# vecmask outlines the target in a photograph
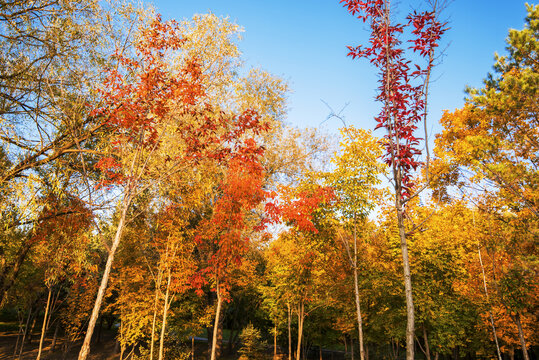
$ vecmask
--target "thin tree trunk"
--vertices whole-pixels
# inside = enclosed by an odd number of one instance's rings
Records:
[[[217,329],[217,337],[215,353],[216,359],[220,358],[222,354],[223,348],[222,343],[223,345],[223,327],[224,323],[223,322],[224,318],[223,313],[224,315],[224,304],[225,303],[221,302],[221,308],[219,321]]]
[[[397,213],[399,234],[401,242],[401,248],[403,261],[404,283],[405,287],[407,320],[406,335],[406,360],[414,360],[414,352],[415,340],[414,342],[415,319],[412,289],[411,274],[409,261],[408,248],[405,231],[403,206],[399,188],[396,194],[397,199],[396,203],[397,207]]]
[[[47,320],[47,324],[46,331],[48,331],[50,326],[52,322],[51,321],[52,316],[56,308],[58,300],[60,294],[60,290],[58,290],[55,297],[54,294],[52,297],[51,304],[49,308],[49,315]]]
[[[502,357],[499,345],[494,321],[492,313],[490,307],[489,293],[488,292],[485,273],[484,266],[482,260],[481,250],[479,244],[478,245],[478,253],[482,272],[482,276],[484,288],[484,290],[487,302],[489,305],[489,309],[488,311],[495,343],[497,352],[498,360],[502,360]],[[473,219],[474,223],[474,227],[475,225],[475,219]]]
[[[26,324],[23,327],[23,322],[24,318],[22,316],[20,322],[19,332],[15,346],[13,357],[15,357],[17,353],[20,336],[22,333],[22,340],[21,347],[23,342],[24,344],[24,338],[26,334],[26,331],[28,327],[31,315],[32,309],[30,308],[27,318]]]
[[[52,289],[49,287],[48,295],[47,300],[45,312],[43,320],[41,335],[39,345],[38,353],[36,359],[36,360],[40,360],[45,334],[46,332],[49,309],[51,297]]]
[[[303,332],[304,312],[304,303],[302,299],[298,305],[298,340],[297,347],[296,360],[300,360],[301,356],[301,347]]]
[[[414,360],[415,340],[414,332],[415,328],[415,318],[412,291],[411,275],[405,229],[404,218],[404,202],[402,198],[402,180],[403,176],[401,166],[397,163],[400,152],[400,137],[398,134],[398,129],[396,115],[390,115],[392,124],[388,129],[388,134],[390,138],[390,153],[394,184],[395,194],[395,205],[397,212],[397,222],[402,254],[406,304],[407,323],[406,332],[406,360]],[[387,38],[389,31],[386,34],[385,45],[386,51],[385,86],[385,90],[391,98],[393,90],[390,86],[391,77],[393,74],[391,67],[393,59],[390,58],[390,49],[392,45]],[[383,1],[383,19],[386,30],[390,27],[391,23],[390,12],[391,8],[390,1]],[[390,113],[389,106],[393,101],[386,98],[385,109]]]
[[[99,325],[97,331],[95,343],[98,344],[101,342],[101,338],[103,325],[103,317],[102,315],[99,319]]]
[[[355,359],[354,352],[354,342],[352,337],[350,342],[351,356],[351,360],[354,360]]]
[[[191,343],[191,349],[192,355],[191,360],[194,360],[195,358],[195,336],[192,336]]]
[[[424,339],[425,347],[426,360],[431,360],[430,349],[427,334],[426,328],[424,324],[423,323],[422,329],[423,327],[423,335]]]
[[[32,307],[30,307],[30,308],[24,331],[19,352],[18,358],[21,359],[22,354],[24,345],[25,344],[25,340],[29,330],[29,326],[32,316]]]
[[[120,360],[124,359],[123,358],[124,353],[126,349],[125,350],[125,345],[121,340],[123,338],[124,330],[124,321],[123,321],[120,319],[120,356]],[[121,314],[120,317],[121,319]]]
[[[164,339],[165,335],[166,326],[167,314],[168,310],[170,289],[171,279],[171,274],[170,267],[168,270],[167,285],[164,302],[163,313],[163,317],[162,322],[160,339],[159,354],[159,360],[163,360]]]
[[[516,312],[516,315],[512,316],[512,317],[516,324],[518,329],[521,346],[523,354],[524,360],[529,360],[529,357],[526,346],[526,342],[523,331],[520,319],[520,314]]]
[[[214,325],[212,341],[211,356],[211,360],[215,360],[216,358],[217,336],[220,319],[221,311],[222,300],[221,296],[220,291],[219,281],[217,281],[216,291],[217,297],[217,304],[216,315]]]
[[[62,359],[67,359],[67,356],[71,348],[72,342],[71,338],[70,337],[66,337],[66,340],[64,344],[64,348],[62,356]]]
[[[154,303],[153,315],[152,324],[151,336],[150,347],[150,360],[153,360],[154,349],[155,339],[155,331],[157,314],[158,300],[161,284],[163,271],[162,270],[160,266],[156,284]]]
[[[31,344],[33,333],[34,333],[34,329],[36,324],[39,311],[39,309],[36,309],[36,311],[33,317],[32,324],[29,330],[28,335],[28,343]]]
[[[58,333],[60,324],[59,323],[58,318],[56,321],[55,331],[54,332],[53,339],[51,345],[51,349],[50,347],[49,353],[53,353],[55,350],[56,345],[57,341]]]
[[[275,318],[274,329],[274,359],[277,359],[277,318]]]
[[[291,309],[289,301],[288,303],[287,301],[288,319],[288,359],[291,360],[292,360],[292,350],[291,331]]]
[[[19,309],[17,310],[17,314],[19,322],[19,327],[16,342],[14,347],[13,356],[14,357],[16,356],[17,350],[21,335],[23,334],[24,318]]]
[[[358,262],[357,255],[357,241],[356,224],[354,218],[354,259],[353,263],[354,279],[355,299],[357,316],[358,326],[359,339],[360,355],[360,360],[365,360],[364,346],[363,337],[362,320],[360,304],[359,288],[358,281],[358,273],[357,266]]]
[[[131,201],[131,192],[129,189],[131,185],[128,182],[128,190],[124,197],[122,204],[121,214],[112,246],[109,253],[104,272],[92,312],[84,341],[79,354],[78,360],[86,360],[90,350],[90,343],[101,306],[111,271],[115,253],[119,245],[124,228],[127,211]]]

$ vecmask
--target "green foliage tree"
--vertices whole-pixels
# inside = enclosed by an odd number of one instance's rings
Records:
[[[259,330],[250,323],[242,330],[240,336],[240,340],[242,345],[238,352],[241,354],[240,359],[260,359],[265,349],[266,345],[265,341],[263,341],[262,336]]]
[[[382,154],[382,149],[378,141],[367,132],[351,127],[341,129],[342,141],[340,145],[342,153],[332,159],[337,168],[325,175],[327,183],[333,190],[338,198],[336,205],[336,211],[342,215],[344,225],[352,234],[352,245],[347,236],[341,235],[341,242],[346,251],[354,276],[354,292],[359,335],[360,359],[365,360],[365,355],[363,333],[363,325],[360,302],[358,263],[358,228],[361,224],[366,222],[366,218],[374,206],[376,187],[380,182],[380,176],[384,169],[384,165],[377,160]]]

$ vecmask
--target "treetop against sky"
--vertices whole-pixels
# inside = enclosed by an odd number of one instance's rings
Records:
[[[379,105],[373,101],[376,87],[376,70],[366,62],[353,61],[345,56],[347,52],[346,46],[353,46],[365,43],[368,37],[367,26],[353,17],[336,1],[297,1],[277,0],[269,2],[238,0],[206,0],[174,2],[163,0],[157,0],[149,3],[165,18],[188,19],[194,14],[211,13],[226,17],[244,28],[239,47],[247,64],[254,67],[260,67],[289,81],[292,91],[289,97],[287,123],[301,127],[322,127],[335,134],[342,124],[337,120],[325,121],[330,111],[324,102],[328,104],[337,112],[348,104],[343,112],[347,122],[361,128],[375,128],[374,116],[378,113]],[[446,47],[441,65],[434,70],[429,109],[430,134],[439,132],[438,122],[444,109],[452,110],[463,105],[464,91],[465,86],[480,87],[487,71],[492,68],[494,53],[505,54],[505,40],[510,28],[521,29],[526,13],[525,2],[520,0],[483,0],[465,1],[451,1],[441,16],[449,22],[449,29],[441,46]],[[395,3],[397,16],[404,17],[410,10],[421,7],[420,0],[403,0]]]

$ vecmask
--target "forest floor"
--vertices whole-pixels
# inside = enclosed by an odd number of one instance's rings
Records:
[[[41,357],[42,360],[74,360],[78,358],[79,351],[82,344],[82,339],[72,344],[69,351],[65,355],[63,350],[64,342],[64,338],[58,337],[54,352],[50,351],[53,339],[52,336],[46,336]],[[92,344],[88,360],[120,360],[120,355],[115,348],[116,346],[115,333],[105,331],[100,341]],[[0,360],[15,359],[19,359],[14,354],[14,349],[17,342],[17,331],[0,331]],[[26,342],[23,349],[23,353],[19,360],[32,360],[36,359],[38,353],[40,334],[34,333],[31,339],[30,343]],[[196,360],[206,360],[207,343],[200,342],[196,344]],[[236,360],[238,355],[232,356],[221,356],[220,360]],[[124,355],[124,359],[131,357],[128,351]]]
[[[22,357],[14,356],[15,345],[17,342],[17,331],[4,329],[0,329],[0,360],[16,359],[25,360],[33,360],[37,357],[39,345],[40,333],[34,332],[30,338],[30,342],[26,341],[23,350]],[[116,332],[104,330],[99,341],[93,341],[88,360],[119,360],[120,356],[116,344]],[[64,355],[64,338],[58,337],[56,342],[55,351],[51,353],[51,345],[53,341],[52,334],[45,337],[41,358],[43,360],[77,360],[82,343],[82,339],[72,344],[68,352]],[[207,360],[207,341],[199,341],[195,343],[195,360]],[[323,359],[339,360],[344,358],[344,352],[340,351],[325,351]],[[239,354],[227,356],[221,356],[219,360],[238,360]],[[122,359],[132,359],[131,353],[127,350]],[[314,358],[319,359],[318,354],[310,354],[310,359]],[[266,359],[271,359],[272,357],[269,350]],[[283,354],[282,359],[286,358]]]
[[[44,341],[44,345],[42,351],[41,359],[46,360],[66,360],[77,359],[80,348],[82,344],[82,339],[72,345],[70,351],[68,351],[65,357],[63,350],[64,340],[59,337],[56,344],[55,351],[51,353],[52,336],[47,336]],[[115,354],[115,341],[114,336],[110,336],[104,335],[101,342],[92,346],[89,360],[114,360],[119,359],[119,354]],[[17,342],[17,332],[4,331],[0,333],[0,360],[9,359],[14,359],[14,349]],[[39,334],[33,334],[30,343],[25,343],[21,360],[31,360],[36,359],[38,353],[39,343]]]

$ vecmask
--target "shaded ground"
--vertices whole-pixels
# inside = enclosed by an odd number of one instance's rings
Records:
[[[66,360],[77,359],[82,340],[72,344],[71,349],[64,358],[64,338],[58,338],[56,344],[54,352],[51,353],[52,335],[45,338],[41,359],[46,360]],[[92,344],[91,352],[89,358],[91,360],[114,360],[119,359],[119,354],[115,354],[115,340],[113,334],[103,334],[101,341],[97,344]],[[7,359],[13,359],[14,349],[17,342],[17,332],[7,332],[0,332],[0,360]],[[34,334],[30,343],[25,343],[21,360],[33,360],[37,358],[39,343],[39,335]]]
[[[91,346],[89,360],[120,360],[120,355],[116,346],[115,331],[103,331],[99,342],[94,341]],[[82,344],[82,339],[72,344],[68,352],[64,355],[64,339],[59,336],[56,342],[55,351],[51,352],[51,346],[53,339],[51,334],[45,338],[41,359],[44,360],[74,360],[78,358],[79,350]],[[18,357],[14,355],[15,344],[17,343],[17,331],[0,331],[0,360],[17,359]],[[30,342],[25,343],[21,360],[32,360],[36,359],[38,352],[40,334],[34,333]],[[197,338],[195,345],[195,360],[206,360],[207,348],[207,339]],[[344,358],[343,352],[339,351],[329,351],[323,350],[323,359],[339,360]],[[219,360],[236,360],[240,356],[236,354],[231,356],[221,356]],[[309,355],[309,359],[319,359],[318,351],[312,351]],[[131,358],[130,351],[126,351],[123,358],[127,359]],[[272,358],[272,350],[268,348],[267,360]],[[280,359],[286,359],[287,357],[283,355]]]
[[[115,332],[108,332],[104,331],[99,343],[92,342],[89,360],[119,360],[121,355],[117,352],[115,336]],[[56,342],[55,351],[51,352],[51,346],[53,339],[51,334],[45,338],[41,359],[44,360],[73,360],[78,358],[78,354],[82,343],[82,339],[72,344],[68,353],[64,355],[64,339],[59,337]],[[15,344],[17,343],[17,331],[0,331],[0,360],[9,359],[18,359],[14,355]],[[35,360],[38,354],[39,340],[39,334],[33,334],[31,342],[24,345],[23,352],[20,360]],[[196,360],[206,360],[207,343],[203,341],[199,341],[195,343]],[[237,355],[230,357],[223,356],[219,359],[223,360],[235,360],[238,356]],[[129,359],[130,350],[124,354],[124,359]]]

